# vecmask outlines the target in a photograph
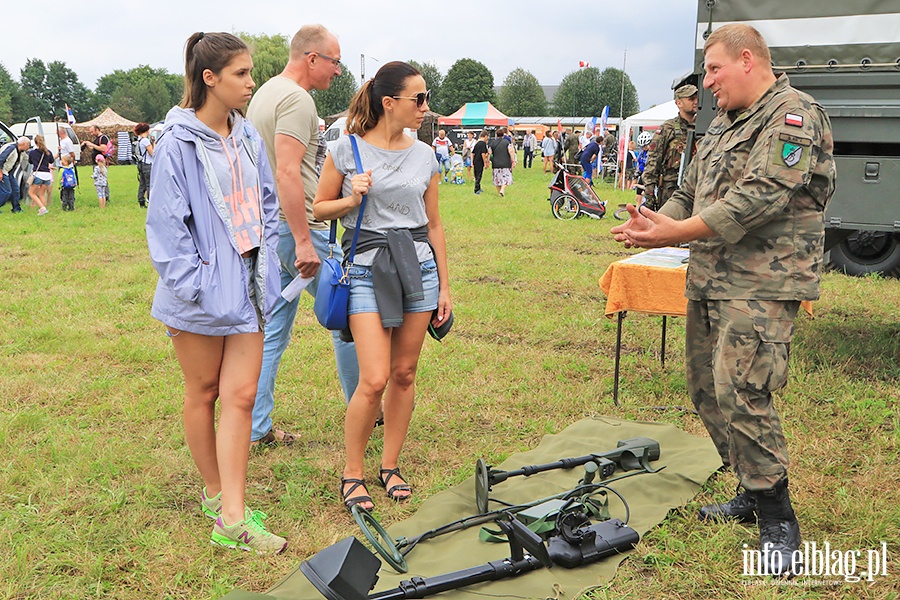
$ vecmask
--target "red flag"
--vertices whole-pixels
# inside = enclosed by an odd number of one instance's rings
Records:
[[[557,127],[557,131],[560,133],[562,133],[563,129],[561,124],[561,120],[562,119],[558,118]]]
[[[585,61],[579,61],[579,68],[581,68],[590,67],[589,62]]]

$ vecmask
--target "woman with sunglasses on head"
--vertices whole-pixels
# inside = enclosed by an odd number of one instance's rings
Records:
[[[357,504],[370,510],[374,506],[364,479],[364,453],[381,405],[384,413],[384,442],[378,479],[394,502],[408,499],[412,490],[397,465],[413,411],[415,374],[428,324],[439,326],[450,318],[451,310],[445,240],[438,208],[438,167],[431,147],[404,134],[404,128],[418,130],[428,109],[429,94],[420,72],[405,62],[391,62],[381,67],[374,78],[365,83],[351,102],[348,119],[350,134],[357,138],[363,172],[358,174],[349,135],[340,138],[330,150],[323,167],[314,204],[315,218],[322,220],[342,218],[344,256],[348,255],[363,195],[368,194],[355,255],[349,267],[350,283],[349,326],[356,344],[361,379],[345,413],[346,462],[339,491],[348,510]]]
[[[251,54],[243,41],[229,33],[194,33],[186,43],[185,95],[181,105],[170,110],[154,153],[154,166],[149,180],[153,201],[148,208],[146,227],[151,259],[160,276],[150,314],[164,323],[185,378],[184,423],[186,441],[205,485],[200,494],[201,511],[214,522],[211,538],[213,544],[261,553],[281,553],[288,541],[266,530],[263,513],[246,508],[244,500],[252,411],[262,359],[264,323],[268,322],[280,292],[280,269],[277,255],[278,205],[273,178],[261,137],[242,115],[253,88]],[[215,401],[220,402],[220,417],[216,428]]]

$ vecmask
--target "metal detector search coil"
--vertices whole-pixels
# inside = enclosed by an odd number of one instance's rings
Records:
[[[494,486],[516,476],[528,476],[556,469],[568,469],[594,462],[598,467],[601,480],[610,477],[618,467],[625,471],[642,469],[650,473],[655,472],[648,463],[660,459],[660,447],[658,441],[644,437],[637,437],[618,441],[615,450],[578,457],[566,458],[551,463],[523,467],[519,469],[510,471],[495,470],[489,466],[480,458],[476,461],[475,472],[475,498],[477,510],[482,514],[488,513],[489,493]]]

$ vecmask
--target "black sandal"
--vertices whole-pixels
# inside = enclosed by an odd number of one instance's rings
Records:
[[[345,507],[348,511],[352,511],[353,506],[367,502],[372,504],[372,498],[368,495],[351,496],[356,489],[361,486],[365,489],[366,484],[364,479],[348,478],[341,477],[341,487],[340,492],[342,496]],[[353,484],[345,493],[344,489],[347,483],[351,483]]]
[[[392,486],[388,488],[387,483],[392,477],[396,477],[400,479],[404,479],[400,471],[399,467],[391,469],[380,468],[379,479],[382,486],[386,488],[387,497],[396,502],[400,502],[405,501],[411,497],[411,487],[408,483],[403,483]],[[396,495],[397,491],[409,491],[410,494],[404,495]]]

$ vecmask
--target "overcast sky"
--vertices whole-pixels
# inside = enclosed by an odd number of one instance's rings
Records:
[[[623,54],[627,50],[626,70],[638,91],[641,110],[672,99],[671,81],[690,71],[697,9],[697,0],[663,0],[567,2],[548,0],[441,0],[435,1],[383,0],[379,2],[356,0],[201,2],[166,0],[139,1],[60,2],[53,0],[35,5],[19,1],[5,2],[0,37],[0,60],[16,80],[27,58],[64,61],[91,90],[99,77],[116,69],[127,69],[144,64],[182,74],[184,42],[193,31],[238,31],[292,36],[301,25],[320,22],[339,36],[343,62],[359,80],[361,53],[366,56],[366,74],[371,77],[380,65],[393,59],[432,62],[445,74],[456,60],[467,57],[480,61],[492,71],[496,85],[501,85],[511,71],[520,67],[530,72],[544,85],[556,85],[583,60],[601,69],[608,67],[622,68]]]

